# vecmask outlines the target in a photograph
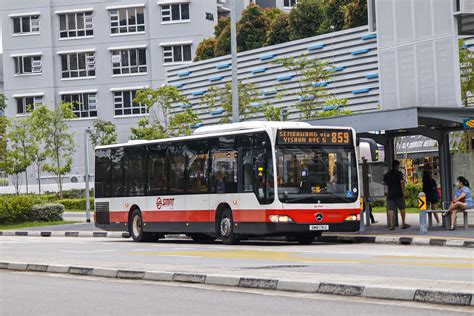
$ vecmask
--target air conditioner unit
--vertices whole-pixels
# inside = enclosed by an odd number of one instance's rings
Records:
[[[76,176],[72,176],[70,179],[71,183],[77,183],[78,181],[78,177]]]
[[[121,55],[112,55],[112,63],[120,63],[121,61]]]

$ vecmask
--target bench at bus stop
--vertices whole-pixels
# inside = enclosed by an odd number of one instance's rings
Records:
[[[438,210],[419,210],[420,220],[420,233],[427,233],[428,229],[433,228],[433,214],[438,213],[442,214],[448,211],[440,209]],[[469,214],[474,214],[474,209],[472,208],[466,210],[462,212],[463,216],[463,228],[467,230],[469,225]],[[448,228],[451,226],[451,216],[449,215],[447,216],[442,216],[442,221],[443,227]]]

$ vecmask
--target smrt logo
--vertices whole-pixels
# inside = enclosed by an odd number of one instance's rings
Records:
[[[157,208],[160,209],[164,206],[173,206],[174,204],[174,198],[166,198],[162,199],[161,197],[158,197],[156,203]]]

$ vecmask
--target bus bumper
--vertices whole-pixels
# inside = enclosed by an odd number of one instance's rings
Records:
[[[121,231],[126,232],[128,231],[128,227],[127,223],[117,222],[119,223],[101,224],[95,223],[95,227],[106,231]]]
[[[268,236],[287,235],[295,234],[312,233],[316,234],[324,232],[354,232],[359,230],[360,225],[360,221],[346,221],[341,223],[321,223],[316,225],[324,226],[327,225],[329,229],[321,230],[312,230],[311,227],[315,225],[314,223],[241,223],[236,223],[235,231],[239,234],[246,235],[264,235]]]

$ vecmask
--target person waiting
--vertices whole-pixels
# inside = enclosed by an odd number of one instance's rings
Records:
[[[456,216],[458,212],[463,212],[468,209],[472,208],[473,204],[471,191],[470,189],[470,185],[467,179],[461,175],[457,179],[457,185],[458,189],[455,194],[455,196],[452,202],[448,211],[444,213],[443,212],[443,216],[451,215],[451,223],[450,230],[454,230],[456,226]]]
[[[430,203],[431,207],[431,210],[436,210],[437,203],[439,202],[439,198],[438,194],[437,183],[432,177],[431,171],[426,168],[423,172],[422,183],[423,192],[425,193],[427,203]],[[440,219],[437,213],[433,213],[438,225],[439,227],[440,225]]]
[[[405,211],[406,207],[404,193],[405,179],[404,181],[403,173],[399,171],[400,166],[400,162],[395,159],[392,163],[392,169],[384,175],[383,181],[387,188],[387,206],[389,223],[388,224],[390,230],[395,230],[395,209],[399,209],[401,214],[402,224],[401,228],[406,229],[410,227],[405,220],[406,216]]]

